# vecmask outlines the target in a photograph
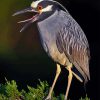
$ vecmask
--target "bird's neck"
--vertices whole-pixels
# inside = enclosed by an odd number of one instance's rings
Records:
[[[55,14],[53,13],[59,12],[57,10],[55,11],[47,12],[40,15],[40,17],[38,21],[39,22],[43,21],[49,18]]]

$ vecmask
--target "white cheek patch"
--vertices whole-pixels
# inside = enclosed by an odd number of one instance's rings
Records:
[[[41,10],[41,12],[45,12],[52,11],[52,6],[54,5],[48,5],[48,6]]]
[[[32,2],[31,7],[36,8],[40,2],[44,1],[42,0],[36,0],[38,1],[33,2],[35,1]]]

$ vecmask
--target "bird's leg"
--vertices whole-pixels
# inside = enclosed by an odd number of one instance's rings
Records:
[[[73,75],[72,72],[71,67],[72,69],[72,62],[71,64],[67,66],[67,70],[69,71],[68,82],[67,88],[65,96],[65,99],[63,100],[67,100],[68,95],[71,83]]]
[[[51,88],[50,89],[49,93],[46,99],[44,100],[48,100],[51,99],[51,95],[54,88],[56,82],[58,78],[61,71],[60,65],[58,63],[57,66],[56,75]]]
[[[77,80],[81,81],[79,82],[83,82],[83,81],[76,73],[71,70],[73,75],[77,78]],[[65,68],[68,70],[68,67]]]

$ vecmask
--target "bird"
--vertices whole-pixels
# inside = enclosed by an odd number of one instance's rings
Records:
[[[31,6],[23,10],[17,12],[13,14],[13,16],[21,14],[28,12],[34,13],[35,15],[28,19],[23,21],[19,21],[18,23],[26,23],[24,27],[20,30],[20,32],[24,31],[29,25],[35,22],[37,26],[38,29],[41,42],[42,45],[45,51],[50,58],[53,59],[54,62],[56,62],[56,74],[53,83],[45,100],[51,100],[51,96],[57,80],[61,72],[61,66],[63,66],[68,72],[68,82],[66,91],[65,95],[64,100],[68,100],[68,96],[72,81],[73,77],[73,76],[77,78],[77,80],[85,84],[90,80],[89,62],[90,60],[90,50],[88,41],[86,36],[84,32],[80,26],[77,22],[71,15],[67,9],[60,3],[58,1],[52,0],[36,0],[31,3]],[[74,67],[77,71],[72,70]]]

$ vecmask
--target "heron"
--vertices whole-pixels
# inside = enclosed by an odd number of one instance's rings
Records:
[[[27,28],[31,23],[35,22],[37,25],[38,30],[39,32],[41,43],[44,49],[48,56],[56,62],[56,74],[52,85],[49,91],[48,96],[44,99],[47,100],[51,100],[51,95],[57,80],[61,72],[61,66],[65,66],[63,67],[68,70],[68,82],[64,100],[67,100],[70,88],[72,82],[73,76],[75,77],[81,82],[85,84],[90,80],[89,62],[90,58],[90,53],[89,44],[86,36],[84,32],[80,26],[71,15],[67,9],[61,4],[57,1],[53,0],[37,0],[32,2],[30,7],[20,11],[17,11],[17,12],[13,14],[13,16],[21,14],[28,12],[34,13],[35,15],[28,19],[23,21],[17,22],[19,23],[26,22],[25,26],[19,31],[21,32]],[[71,69],[75,68],[77,71],[77,72]]]

